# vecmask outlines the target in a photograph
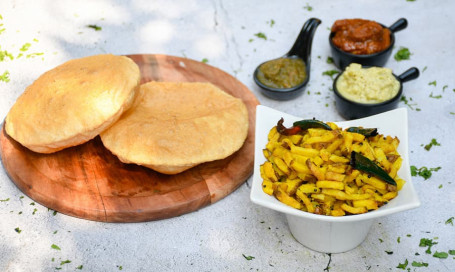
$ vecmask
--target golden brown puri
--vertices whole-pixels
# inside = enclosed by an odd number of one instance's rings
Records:
[[[101,138],[104,145],[123,162],[139,164],[148,167],[165,174],[176,174],[201,163],[225,158],[237,151],[243,144],[247,136],[248,128],[248,113],[245,105],[240,99],[233,97],[210,83],[170,82],[151,82],[141,85],[138,95],[134,104],[112,127],[101,133]]]
[[[108,54],[92,56],[71,60],[45,73],[32,83],[17,100],[6,117],[6,132],[14,139],[26,147],[36,152],[45,153],[51,153],[86,142],[94,137],[118,120],[122,113],[131,106],[140,82],[140,72],[138,66],[130,59],[126,57]]]

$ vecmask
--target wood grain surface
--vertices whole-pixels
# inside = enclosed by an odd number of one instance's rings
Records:
[[[15,141],[6,134],[3,126],[0,136],[2,162],[11,179],[20,190],[35,201],[49,208],[68,215],[90,220],[106,222],[141,222],[174,217],[197,210],[217,201],[234,191],[253,173],[255,109],[259,103],[253,94],[237,79],[217,68],[194,60],[166,55],[128,55],[141,67],[142,83],[150,81],[171,81],[210,82],[234,96],[241,98],[247,106],[249,114],[249,129],[247,138],[242,148],[231,156],[221,160],[205,163],[176,175],[165,175],[141,166],[122,163],[103,146],[99,136],[89,142],[51,154],[41,154],[30,151]]]

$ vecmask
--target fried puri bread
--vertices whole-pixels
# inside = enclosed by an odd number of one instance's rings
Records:
[[[30,150],[41,153],[52,153],[68,147],[78,145],[92,139],[119,119],[123,112],[132,105],[140,80],[140,72],[138,66],[130,59],[126,57],[107,54],[92,56],[71,60],[46,72],[30,85],[17,100],[7,115],[5,123],[5,127],[7,134]]]
[[[176,174],[202,163],[225,158],[237,151],[243,144],[247,136],[248,128],[248,113],[245,105],[241,100],[230,95],[210,83],[190,82],[151,82],[141,85],[136,100],[131,108],[112,126],[101,134],[102,144],[125,163],[139,164],[165,174]]]

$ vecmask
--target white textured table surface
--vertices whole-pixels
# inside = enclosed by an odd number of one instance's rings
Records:
[[[252,204],[249,199],[250,180],[224,199],[198,211],[175,218],[145,223],[125,224],[110,224],[88,221],[53,212],[31,200],[14,186],[2,166],[0,173],[0,271],[184,271],[401,271],[397,266],[407,261],[409,271],[455,271],[455,255],[444,259],[433,257],[434,252],[455,250],[455,226],[449,222],[455,215],[455,182],[453,175],[455,147],[452,133],[455,129],[455,60],[454,1],[395,0],[373,1],[257,1],[113,1],[25,1],[1,0],[0,5],[0,51],[12,53],[14,59],[0,57],[0,75],[8,75],[10,82],[0,81],[0,119],[4,118],[16,99],[40,74],[69,59],[102,53],[127,54],[143,53],[176,55],[198,60],[208,59],[208,63],[235,76],[255,93],[261,104],[298,116],[337,121],[342,119],[335,109],[330,77],[321,74],[336,67],[326,62],[329,55],[328,36],[330,27],[336,19],[357,17],[376,20],[388,26],[403,16],[408,19],[409,26],[396,34],[395,54],[400,46],[409,48],[412,54],[409,60],[399,62],[391,58],[386,65],[398,74],[413,66],[418,67],[422,73],[418,79],[405,84],[405,95],[411,105],[400,102],[399,106],[409,108],[410,164],[419,167],[442,168],[426,180],[419,176],[412,178],[422,204],[420,208],[379,219],[374,224],[365,242],[352,251],[332,255],[315,252],[303,247],[291,236],[284,215]],[[312,53],[312,73],[308,92],[294,100],[284,102],[271,100],[263,96],[252,80],[252,72],[257,65],[265,60],[283,55],[289,50],[304,22],[311,17],[320,18],[322,22],[315,34]],[[428,238],[438,243],[431,248],[432,254],[425,253],[426,247],[419,247],[420,238]],[[434,138],[439,144],[428,151],[423,148]],[[413,261],[427,263],[428,267],[412,267]],[[99,25],[102,30],[96,31],[86,25]],[[264,33],[267,39],[256,37],[256,33]]]

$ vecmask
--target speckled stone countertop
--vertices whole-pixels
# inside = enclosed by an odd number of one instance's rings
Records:
[[[329,121],[344,120],[337,112],[331,87],[332,79],[322,72],[337,69],[326,61],[330,55],[328,40],[329,30],[335,19],[350,18],[372,19],[389,26],[402,16],[410,22],[407,28],[395,34],[397,39],[393,54],[405,46],[412,53],[409,60],[397,61],[392,57],[386,65],[398,74],[414,66],[421,70],[419,79],[404,83],[406,101],[400,102],[399,107],[407,108],[409,117],[409,138],[410,164],[416,167],[439,168],[427,180],[417,174],[412,180],[421,201],[419,208],[381,218],[375,221],[365,241],[358,247],[345,253],[325,254],[306,249],[292,237],[283,214],[252,204],[249,199],[251,178],[230,195],[212,205],[192,213],[169,219],[144,223],[117,224],[88,221],[53,212],[24,195],[11,181],[4,169],[0,167],[0,271],[309,271],[401,271],[400,266],[410,271],[455,271],[455,255],[443,259],[434,257],[433,253],[455,251],[455,226],[450,219],[455,217],[455,182],[453,176],[455,143],[451,134],[455,128],[455,81],[454,54],[455,34],[453,30],[455,2],[450,0],[432,1],[417,0],[349,1],[221,1],[217,0],[191,1],[122,1],[118,0],[82,1],[25,1],[5,0],[0,2],[0,119],[4,118],[18,96],[42,73],[69,59],[103,53],[126,54],[166,54],[206,61],[234,76],[251,90],[262,104],[295,115]],[[263,96],[253,81],[252,74],[256,66],[265,60],[281,56],[290,49],[304,22],[313,16],[322,20],[313,40],[311,80],[304,95],[290,101],[276,101]],[[425,252],[427,248],[418,246],[422,238],[432,239],[431,255]],[[433,140],[439,143],[427,150],[423,147]],[[5,51],[12,54],[13,60],[5,55]],[[88,25],[102,27],[98,31]],[[425,263],[429,267],[416,267]]]

